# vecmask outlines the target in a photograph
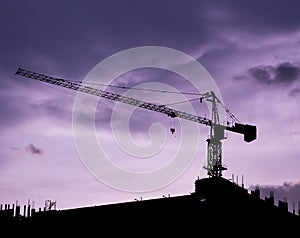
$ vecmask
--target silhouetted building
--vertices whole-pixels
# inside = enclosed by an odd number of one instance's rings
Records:
[[[186,237],[187,234],[192,234],[200,237],[209,235],[213,237],[217,235],[245,237],[243,236],[259,236],[262,234],[293,234],[298,232],[300,221],[299,216],[288,211],[287,201],[279,201],[278,206],[274,205],[274,199],[273,195],[264,200],[260,198],[259,188],[250,192],[246,189],[230,181],[220,177],[200,179],[195,181],[195,191],[188,195],[136,201],[82,208],[63,210],[57,210],[39,211],[31,210],[31,213],[27,211],[28,216],[23,218],[20,214],[20,207],[17,205],[15,216],[13,210],[9,209],[2,209],[0,213],[0,218],[1,230],[10,225],[19,226],[30,232],[41,227],[53,227],[56,231],[75,233],[84,231],[89,232],[95,232],[101,236],[106,230],[112,236],[120,232],[124,235],[137,235],[139,230],[144,232],[139,235],[144,236],[151,234],[175,234]],[[26,215],[26,208],[24,208],[24,215]],[[180,235],[182,231],[186,235]]]

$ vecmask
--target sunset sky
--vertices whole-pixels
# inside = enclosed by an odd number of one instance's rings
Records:
[[[229,169],[223,173],[225,179],[238,176],[240,184],[242,175],[247,188],[258,185],[267,191],[271,188],[278,197],[287,197],[289,203],[300,201],[299,177],[300,165],[300,51],[300,2],[295,0],[285,1],[274,0],[258,1],[220,1],[144,1],[138,0],[118,1],[114,0],[106,1],[31,1],[1,0],[0,5],[1,51],[0,76],[1,83],[0,92],[0,203],[13,203],[26,204],[28,200],[35,201],[36,208],[44,206],[45,199],[56,200],[58,209],[95,205],[160,197],[166,195],[175,196],[193,192],[195,179],[206,176],[203,169],[206,153],[206,139],[210,130],[203,125],[197,125],[199,132],[199,143],[190,166],[171,183],[154,191],[146,192],[123,191],[106,185],[94,177],[85,166],[78,153],[74,138],[72,121],[76,92],[66,89],[44,84],[14,74],[19,67],[52,76],[69,80],[82,81],[103,60],[121,51],[136,47],[149,46],[159,46],[176,50],[196,59],[207,71],[216,83],[227,108],[243,123],[257,126],[258,136],[256,141],[245,143],[241,135],[229,132],[223,147],[223,162]],[[123,121],[131,107],[119,105],[101,98],[97,107],[96,118],[96,133],[110,159],[120,167],[141,172],[158,169],[170,162],[181,143],[180,120],[171,121],[164,115],[139,109],[134,111],[127,126]],[[180,76],[162,69],[146,68],[131,71],[115,79],[112,85],[142,88],[166,89],[170,91],[195,92],[195,88]],[[161,128],[153,133],[153,138],[159,140],[165,135],[164,149],[145,160],[141,160],[117,148],[112,129],[122,138],[129,130],[133,139],[143,146],[153,142],[149,136],[152,123],[159,123],[165,127],[165,133]],[[129,95],[141,100],[166,104],[181,101],[172,94],[136,90]],[[207,106],[197,100],[172,107],[184,111],[187,104],[191,105],[198,116],[210,117]],[[98,85],[101,89],[123,94],[126,90]],[[184,142],[192,145],[198,138],[190,136]],[[89,107],[89,101],[96,103],[98,98],[82,98]],[[176,133],[170,134],[170,124],[175,123]],[[116,128],[111,128],[112,114],[116,119]],[[184,95],[189,100],[197,97]],[[194,128],[187,126],[187,133]],[[106,84],[100,78],[98,83]],[[98,168],[105,174],[105,168]],[[111,174],[112,179],[119,175]]]

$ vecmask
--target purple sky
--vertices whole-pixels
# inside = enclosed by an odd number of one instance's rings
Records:
[[[223,177],[231,178],[232,173],[240,177],[243,173],[245,186],[273,186],[274,191],[284,198],[284,191],[293,190],[287,197],[290,202],[300,200],[299,193],[300,89],[300,28],[299,1],[220,1],[144,1],[20,1],[4,0],[0,2],[1,51],[0,77],[1,81],[0,96],[0,189],[0,203],[27,203],[28,199],[35,201],[36,207],[43,206],[46,199],[56,200],[59,209],[133,200],[140,197],[147,198],[187,194],[193,191],[193,182],[199,175],[206,151],[207,128],[200,125],[201,137],[196,159],[182,176],[171,184],[159,190],[148,193],[131,193],[110,188],[96,180],[83,165],[77,153],[73,137],[72,124],[72,112],[75,92],[43,84],[14,75],[18,67],[24,68],[52,76],[73,80],[83,80],[93,67],[106,58],[122,50],[140,46],[163,46],[181,51],[197,59],[209,72],[218,86],[226,105],[242,123],[257,125],[258,139],[250,144],[243,142],[242,136],[229,132],[224,145],[223,162],[229,167]],[[158,122],[166,126],[166,147],[156,159],[168,162],[168,152],[173,153],[178,143],[175,136],[169,134],[169,119],[157,113],[136,110],[130,125],[133,137],[141,143],[147,143],[150,124]],[[141,69],[126,74],[115,80],[116,85],[136,86],[142,83],[153,82],[168,84],[180,91],[193,91],[192,87],[177,75],[157,69]],[[133,159],[114,150],[115,145],[109,128],[113,102],[105,101],[97,111],[96,126],[114,161],[129,169],[134,169],[135,164]],[[192,104],[199,115],[207,117],[207,109],[196,102]],[[172,102],[170,95],[155,94],[152,99]],[[163,163],[149,160],[144,166],[151,169]],[[141,99],[148,97],[138,92],[136,96]],[[128,160],[119,160],[122,155]],[[122,109],[118,115],[122,117]]]

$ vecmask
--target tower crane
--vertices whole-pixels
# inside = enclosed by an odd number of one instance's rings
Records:
[[[18,68],[15,74],[28,78],[55,85],[73,90],[120,102],[153,111],[165,114],[172,118],[179,118],[210,126],[210,135],[207,141],[207,163],[205,168],[209,177],[222,177],[222,171],[227,169],[222,164],[222,140],[226,139],[225,130],[244,135],[244,142],[250,142],[256,139],[257,135],[256,126],[236,122],[231,125],[227,122],[224,124],[219,122],[218,105],[222,104],[213,91],[202,94],[200,101],[201,102],[205,100],[211,103],[212,107],[211,114],[212,112],[211,119],[206,118],[170,108],[164,105],[159,105],[142,101],[115,93],[87,86],[82,83],[49,76],[24,69]],[[226,107],[226,111],[233,119],[234,117]],[[175,130],[171,130],[172,134]]]

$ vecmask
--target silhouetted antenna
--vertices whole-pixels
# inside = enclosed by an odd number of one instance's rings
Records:
[[[31,215],[31,208],[30,201],[28,198],[28,201],[27,214],[28,219]]]
[[[293,213],[295,216],[295,202],[293,202]]]
[[[268,202],[269,200],[270,204],[274,205],[275,203],[274,195],[274,191],[271,190],[270,192]]]
[[[236,183],[238,186],[238,175],[236,175]]]
[[[298,214],[300,217],[300,201],[298,201]]]
[[[26,205],[24,205],[24,207],[23,216],[26,217]]]
[[[244,177],[242,173],[242,188],[244,188]]]
[[[20,216],[20,207],[17,203],[15,213],[15,217],[18,219]]]
[[[232,174],[232,181],[234,184],[234,174]]]
[[[32,201],[32,209],[34,209],[35,205],[35,201]]]

